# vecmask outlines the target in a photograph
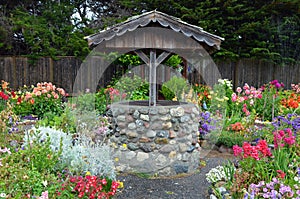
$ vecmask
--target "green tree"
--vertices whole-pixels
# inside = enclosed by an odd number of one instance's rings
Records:
[[[180,1],[170,0],[166,1],[160,0],[137,0],[133,1],[123,0],[119,0],[120,3],[132,11],[131,13],[135,14],[156,9],[171,15],[178,17],[187,22],[201,27],[205,30],[214,34],[224,37],[225,39],[221,46],[221,50],[216,52],[214,56],[221,59],[228,59],[249,58],[249,57],[269,60],[278,63],[299,61],[299,53],[300,15],[300,2],[296,0],[286,0],[282,1],[276,0],[257,0],[253,1],[243,0],[222,0]]]
[[[73,55],[81,57],[85,57],[89,51],[87,43],[84,36],[94,33],[94,31],[83,24],[88,20],[78,21],[75,15],[76,10],[72,1],[68,0],[51,1],[53,0],[39,1],[29,0],[24,2],[20,1],[12,1],[5,4],[0,1],[1,15],[1,19],[5,19],[4,22],[0,23],[0,32],[6,33],[0,37],[1,53],[2,54],[26,55],[31,57],[46,56],[51,56],[51,57],[67,55]]]

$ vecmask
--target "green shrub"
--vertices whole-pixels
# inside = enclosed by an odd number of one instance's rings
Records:
[[[79,96],[75,97],[74,97],[70,100],[71,104],[74,104],[78,112],[87,112],[94,111],[96,108],[96,97],[95,93],[85,92],[87,93],[80,94]]]
[[[104,88],[100,88],[98,92],[95,95],[95,108],[99,114],[105,114],[106,110],[107,110],[107,106],[109,103],[108,97],[107,96],[105,92],[107,90]]]
[[[209,141],[213,143],[218,146],[224,145],[225,146],[229,148],[230,148],[235,145],[237,145],[242,146],[243,142],[247,140],[245,137],[236,133],[231,132],[227,131],[224,131],[220,132],[211,132],[210,136],[209,137]]]
[[[119,90],[120,94],[126,94],[126,99],[141,98],[146,95],[148,94],[147,88],[149,84],[144,80],[140,77],[136,75],[132,76],[134,77],[124,76],[122,77],[116,81],[114,85],[112,85],[113,88]]]
[[[131,91],[130,100],[145,100],[149,99],[149,83],[145,82],[135,90],[132,93]]]
[[[44,119],[39,120],[37,123],[38,126],[48,126],[52,127],[56,129],[63,130],[61,131],[73,134],[76,133],[76,125],[75,114],[71,109],[71,108],[67,106],[64,110],[64,112],[59,116],[51,112],[46,113],[43,118]]]
[[[30,144],[24,145],[22,149],[20,148],[15,151],[4,154],[0,153],[2,165],[6,166],[0,166],[0,176],[1,180],[0,187],[0,193],[4,193],[7,195],[6,198],[26,198],[28,195],[33,196],[40,196],[42,192],[47,191],[51,192],[51,197],[56,192],[56,188],[57,179],[54,173],[55,167],[58,161],[58,159],[61,153],[61,145],[59,140],[57,144],[58,148],[56,151],[52,151],[50,147],[51,144],[49,139],[43,139],[43,142],[32,140]]]
[[[184,78],[176,77],[178,76],[173,76],[170,80],[164,83],[163,82],[162,88],[160,92],[162,93],[166,100],[173,100],[175,96],[177,99],[177,101],[180,101],[184,99],[183,95],[187,93],[190,89],[190,87],[187,82]]]

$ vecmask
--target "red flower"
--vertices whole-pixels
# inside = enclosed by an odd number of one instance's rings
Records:
[[[277,175],[278,173],[277,177],[283,179],[284,179],[284,178],[286,174],[281,170],[277,170]]]
[[[9,96],[5,94],[5,93],[1,91],[0,93],[0,97],[5,100],[8,100],[9,98]]]
[[[233,146],[234,155],[236,156],[240,156],[242,158],[246,158],[250,157],[256,159],[254,160],[259,160],[264,157],[268,157],[272,156],[272,155],[268,146],[267,142],[264,140],[260,140],[256,146],[251,146],[249,143],[245,142],[243,144],[242,148],[238,146],[237,145]]]
[[[14,99],[16,96],[15,92],[13,91],[12,90],[11,94]]]

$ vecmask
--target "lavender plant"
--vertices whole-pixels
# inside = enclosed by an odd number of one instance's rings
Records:
[[[52,129],[48,127],[41,127],[37,128],[34,128],[25,134],[24,141],[24,146],[30,145],[34,140],[38,140],[42,143],[48,136],[50,139],[50,148],[54,151],[58,151],[61,142],[62,148],[62,152],[59,161],[55,168],[58,170],[68,169],[71,173],[79,175],[83,173],[89,172],[93,175],[97,175],[104,176],[114,179],[115,177],[114,165],[110,155],[110,148],[105,143],[97,142],[93,142],[90,137],[84,136],[80,136],[75,139],[69,134],[67,134],[59,130]]]

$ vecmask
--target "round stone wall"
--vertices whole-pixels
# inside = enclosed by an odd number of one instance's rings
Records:
[[[183,173],[192,173],[198,168],[200,156],[198,140],[199,134],[198,128],[199,124],[199,110],[193,103],[181,103],[177,105],[162,106],[158,105],[154,107],[134,105],[122,102],[123,103],[115,103],[111,105],[111,111],[113,118],[113,122],[115,130],[113,135],[110,138],[110,143],[113,149],[113,157],[115,161],[116,168],[118,172],[132,172],[160,176],[171,176]]]

